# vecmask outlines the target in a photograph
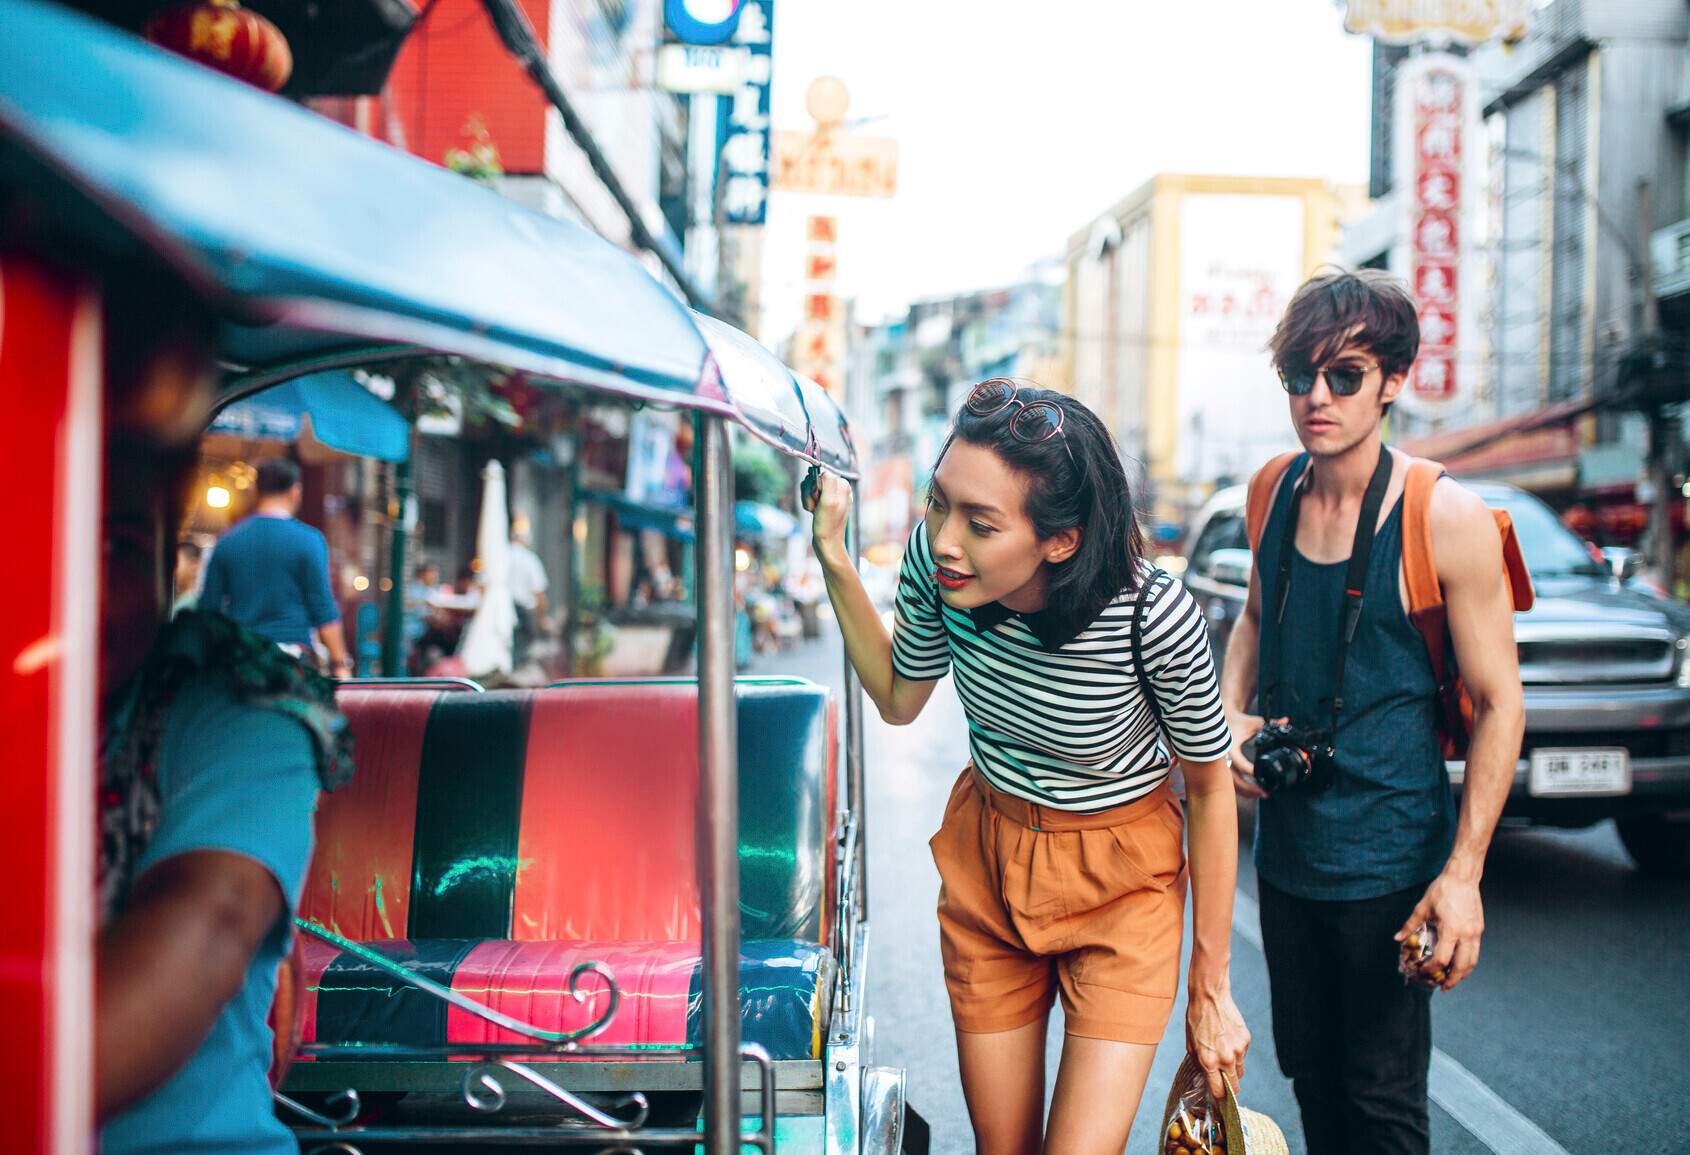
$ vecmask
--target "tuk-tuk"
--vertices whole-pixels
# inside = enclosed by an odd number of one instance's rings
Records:
[[[844,417],[831,398],[739,331],[688,311],[629,255],[593,235],[95,22],[35,0],[12,0],[0,14],[0,384],[14,409],[0,458],[13,566],[4,630],[13,668],[2,697],[15,783],[4,816],[0,1021],[7,1023],[11,1151],[67,1152],[91,1149],[98,600],[104,323],[140,292],[169,301],[220,371],[213,409],[324,368],[378,368],[454,356],[515,372],[532,384],[690,411],[696,421],[697,679],[565,682],[534,690],[484,691],[473,683],[388,678],[340,683],[336,696],[358,743],[351,784],[321,799],[287,1002],[274,1015],[292,1063],[278,1062],[276,1102],[306,1151],[358,1152],[398,1145],[677,1147],[882,1153],[904,1148],[903,1072],[875,1066],[863,996],[867,956],[861,706],[847,669],[843,774],[831,692],[799,678],[734,678],[731,422],[799,460],[855,480],[857,463]],[[149,399],[159,423],[211,421],[186,395]]]

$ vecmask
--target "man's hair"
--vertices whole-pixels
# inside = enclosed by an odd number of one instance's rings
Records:
[[[287,493],[300,483],[300,471],[298,465],[287,457],[275,457],[260,461],[256,471],[256,487],[259,497],[269,497]]]
[[[1350,342],[1359,343],[1375,356],[1385,378],[1408,372],[1418,352],[1420,341],[1417,307],[1405,280],[1379,269],[1348,270],[1335,268],[1312,277],[1296,291],[1268,344],[1275,370],[1282,374],[1321,367]]]

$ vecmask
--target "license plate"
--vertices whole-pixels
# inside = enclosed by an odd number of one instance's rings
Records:
[[[1587,795],[1624,795],[1631,791],[1631,775],[1628,750],[1621,748],[1583,749],[1549,748],[1534,750],[1531,755],[1529,789],[1532,796]]]

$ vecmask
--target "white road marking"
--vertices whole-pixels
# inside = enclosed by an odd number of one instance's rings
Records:
[[[1434,1046],[1429,1073],[1429,1097],[1491,1151],[1501,1155],[1569,1155],[1569,1152],[1451,1056]],[[1259,908],[1254,898],[1240,891],[1234,897],[1233,930],[1260,951],[1262,947]]]

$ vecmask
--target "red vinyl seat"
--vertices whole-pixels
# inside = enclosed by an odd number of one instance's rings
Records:
[[[572,1030],[592,1020],[597,996],[579,1004],[566,993],[569,973],[579,961],[599,961],[615,974],[623,1002],[601,1043],[684,1043],[698,1027],[699,905],[696,877],[697,692],[691,680],[571,684],[534,691],[448,693],[422,688],[344,688],[338,698],[354,729],[357,769],[353,782],[319,803],[316,851],[300,913],[354,941],[369,944],[457,991],[549,1030]],[[832,879],[836,770],[835,715],[826,689],[792,679],[739,685],[742,913],[742,1015],[746,1036],[790,1058],[807,1056],[815,1045],[832,965],[825,946]],[[322,1042],[480,1042],[496,1027],[379,975],[366,961],[314,940],[305,953],[304,1040]]]

